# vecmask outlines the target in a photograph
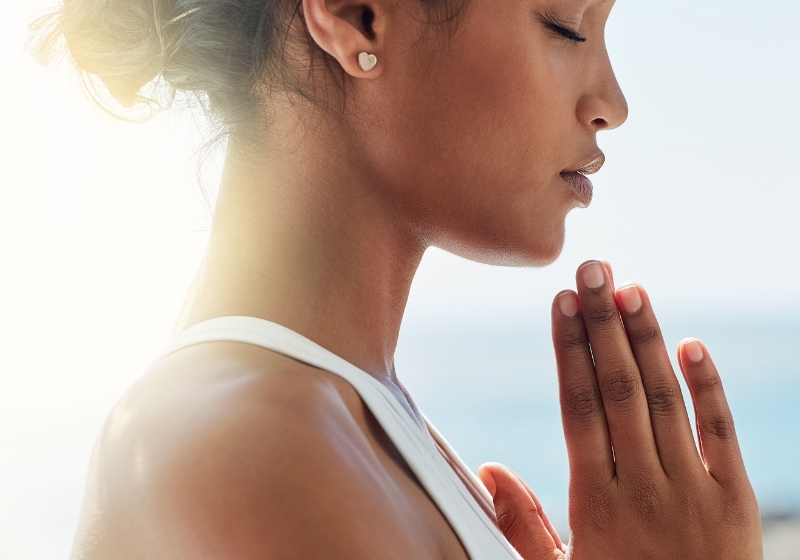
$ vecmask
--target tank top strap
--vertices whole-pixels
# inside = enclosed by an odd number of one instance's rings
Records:
[[[211,319],[194,325],[177,334],[158,357],[156,362],[181,349],[202,343],[220,341],[247,343],[267,349],[337,375],[352,385],[401,454],[424,488],[446,518],[473,560],[522,559],[495,526],[490,495],[438,432],[425,417],[429,431],[423,431],[393,394],[377,380],[359,368],[296,332],[281,325],[259,318],[240,316],[229,316]]]

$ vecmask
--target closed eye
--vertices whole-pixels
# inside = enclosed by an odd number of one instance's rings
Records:
[[[561,36],[562,37],[575,42],[581,43],[586,42],[586,38],[575,31],[553,21],[549,20],[543,20],[542,22],[546,28]]]

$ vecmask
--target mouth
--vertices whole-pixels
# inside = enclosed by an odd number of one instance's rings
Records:
[[[584,208],[588,207],[592,201],[593,193],[593,185],[588,176],[595,173],[601,169],[605,162],[605,156],[602,153],[587,164],[573,170],[566,170],[561,172],[560,176],[571,189],[577,200],[579,207]]]

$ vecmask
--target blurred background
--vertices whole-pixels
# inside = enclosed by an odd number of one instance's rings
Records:
[[[606,258],[614,265],[616,280],[637,280],[650,291],[671,351],[683,336],[704,339],[721,371],[737,423],[742,449],[763,512],[767,560],[800,559],[800,406],[800,281],[800,230],[795,201],[800,194],[797,165],[800,160],[800,3],[793,0],[674,0],[670,2],[618,1],[607,28],[609,51],[630,105],[630,119],[623,128],[600,136],[609,162],[598,176],[592,208],[570,214],[565,250],[556,264],[537,270],[488,267],[433,250],[426,255],[412,289],[397,355],[397,371],[422,408],[473,468],[488,460],[506,462],[529,481],[562,534],[567,533],[567,465],[558,409],[554,359],[549,336],[549,306],[556,292],[574,285],[574,270],[586,258]],[[0,428],[0,558],[6,560],[66,559],[76,525],[91,446],[108,411],[163,347],[204,247],[211,215],[200,182],[213,194],[221,153],[206,158],[199,182],[196,150],[204,138],[204,124],[187,111],[163,114],[140,126],[117,122],[90,105],[64,63],[51,71],[39,67],[23,51],[26,23],[53,4],[50,0],[0,4]]]

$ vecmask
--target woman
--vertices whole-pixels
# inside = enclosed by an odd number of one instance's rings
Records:
[[[696,409],[700,454],[696,451],[683,400],[646,293],[638,284],[615,289],[609,264],[591,260],[578,269],[576,290],[556,295],[552,318],[570,470],[570,543],[560,540],[528,485],[502,464],[483,465],[479,482],[420,412],[396,375],[393,356],[411,280],[426,248],[434,245],[473,260],[499,265],[538,266],[554,261],[563,246],[565,214],[592,201],[590,175],[604,164],[595,135],[623,124],[628,110],[604,48],[604,25],[614,2],[586,0],[66,0],[42,46],[45,56],[61,35],[81,71],[102,81],[117,101],[130,107],[161,90],[198,93],[228,141],[227,158],[208,247],[174,341],[113,410],[97,443],[73,555],[75,559],[138,558],[399,558],[546,559],[565,558],[761,558],[759,513],[741,458],[718,374],[700,341],[682,341],[677,354]]]

